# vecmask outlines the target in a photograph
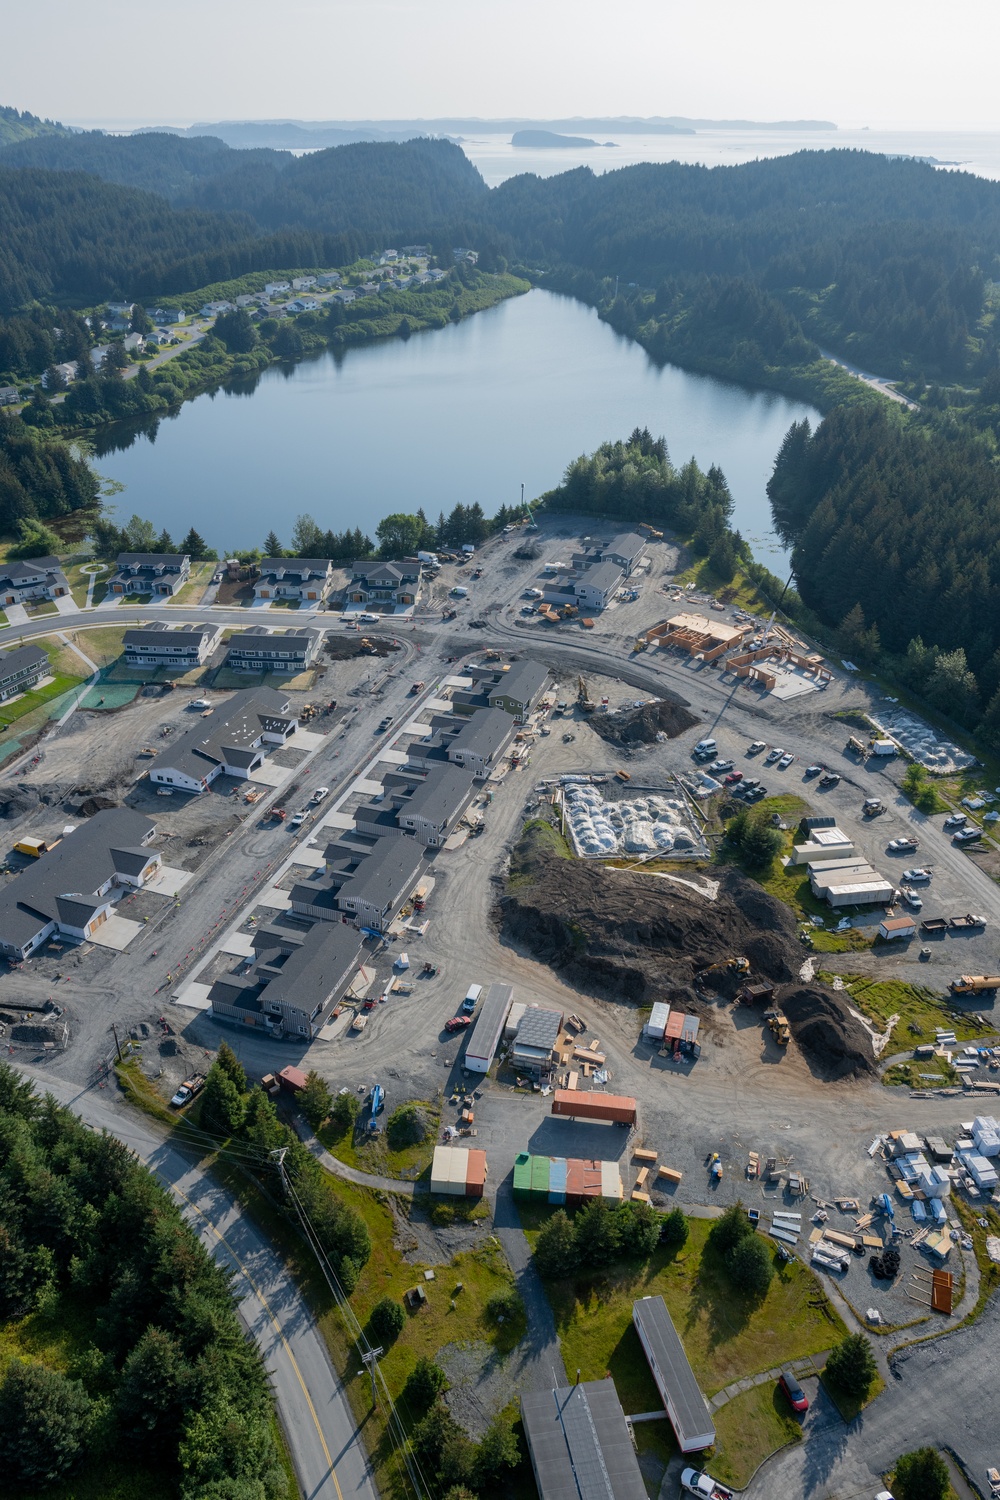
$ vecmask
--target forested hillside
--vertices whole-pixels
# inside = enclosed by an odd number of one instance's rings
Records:
[[[793,425],[782,447],[768,488],[779,533],[794,545],[793,562],[801,598],[827,625],[838,628],[841,648],[864,665],[881,659],[898,677],[942,711],[980,732],[1000,749],[1000,470],[974,434],[952,429],[948,439],[880,409],[835,409],[812,434],[807,423]]]
[[[20,111],[8,106],[0,106],[0,147],[41,136],[52,138],[59,137],[69,138],[70,132],[59,123],[38,117],[27,111]]]
[[[99,494],[99,480],[94,471],[63,442],[44,439],[18,417],[0,410],[0,535],[16,534],[20,520],[35,519],[50,521],[96,504]]]

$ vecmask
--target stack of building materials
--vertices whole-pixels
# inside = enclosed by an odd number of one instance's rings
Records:
[[[802,1228],[802,1218],[801,1213],[774,1210],[772,1214],[772,1222],[769,1232],[773,1238],[791,1245],[796,1244]]]
[[[522,1153],[515,1159],[513,1188],[515,1200],[529,1202],[545,1202],[555,1205],[576,1206],[588,1199],[598,1197],[614,1202],[623,1201],[623,1189],[619,1167],[616,1162],[538,1156]]]
[[[990,1160],[978,1152],[972,1150],[959,1153],[959,1160],[981,1191],[991,1192],[998,1186],[998,1174]]]
[[[476,1198],[482,1197],[487,1173],[486,1154],[480,1149],[445,1146],[437,1146],[434,1152],[431,1175],[431,1192],[445,1195]]]
[[[973,1122],[972,1137],[978,1154],[987,1158],[994,1158],[1000,1155],[1000,1123],[996,1118],[987,1116],[977,1116]]]

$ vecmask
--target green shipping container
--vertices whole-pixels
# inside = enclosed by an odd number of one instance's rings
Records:
[[[515,1160],[514,1168],[513,1189],[515,1198],[531,1198],[531,1157],[526,1153],[520,1153]]]
[[[532,1195],[543,1195],[547,1200],[549,1189],[550,1165],[550,1158],[546,1156],[532,1156],[531,1161],[531,1187]]]

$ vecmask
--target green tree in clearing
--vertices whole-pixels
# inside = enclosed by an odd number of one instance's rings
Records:
[[[893,1482],[893,1490],[896,1500],[945,1500],[950,1491],[950,1478],[948,1468],[942,1456],[934,1448],[927,1446],[902,1456],[897,1460]]]
[[[825,1368],[825,1378],[846,1394],[862,1401],[866,1398],[877,1377],[878,1372],[871,1344],[863,1334],[856,1333],[847,1335],[831,1352]]]
[[[405,1326],[406,1317],[402,1305],[397,1301],[388,1297],[383,1297],[374,1306],[369,1317],[368,1326],[374,1339],[385,1346],[394,1342]]]
[[[741,808],[729,822],[726,829],[726,843],[735,850],[748,869],[762,871],[768,868],[783,847],[782,832],[771,824],[770,815],[762,808]]]
[[[766,1243],[755,1233],[739,1241],[727,1255],[726,1262],[730,1278],[737,1289],[753,1300],[762,1300],[768,1291],[774,1272],[773,1257]]]
[[[556,1279],[572,1275],[580,1264],[574,1227],[564,1209],[558,1209],[539,1233],[534,1250],[535,1264],[540,1274],[549,1279]]]
[[[329,1115],[333,1106],[333,1097],[326,1081],[314,1069],[308,1073],[306,1084],[298,1093],[298,1103],[313,1130],[318,1130]]]
[[[18,523],[18,541],[8,549],[7,555],[8,559],[39,558],[57,554],[60,544],[59,536],[42,522],[34,518],[23,518]]]
[[[662,1242],[670,1248],[680,1248],[685,1244],[689,1236],[689,1225],[686,1217],[680,1208],[674,1208],[664,1219],[661,1234]]]
[[[221,1063],[217,1061],[209,1071],[202,1096],[201,1119],[207,1128],[223,1135],[230,1136],[238,1132],[243,1124],[245,1116],[245,1099]]]
[[[441,1367],[425,1356],[421,1356],[407,1378],[402,1394],[403,1399],[412,1414],[427,1412],[447,1385],[447,1379]]]
[[[360,1103],[356,1095],[350,1092],[340,1092],[334,1099],[329,1115],[329,1123],[337,1138],[339,1138],[352,1131],[360,1110]]]

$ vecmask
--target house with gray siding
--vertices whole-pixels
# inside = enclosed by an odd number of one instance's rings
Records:
[[[70,595],[70,587],[58,558],[50,556],[40,558],[9,561],[0,566],[0,607],[23,603],[27,600],[44,599],[52,600]]]
[[[243,632],[236,633],[229,638],[226,664],[229,668],[239,671],[278,672],[293,675],[306,670],[314,661],[319,647],[320,633],[313,630],[293,630],[271,633],[263,626],[254,626]]]
[[[247,780],[263,764],[267,745],[284,745],[299,725],[284,693],[268,688],[258,687],[241,690],[159,754],[150,769],[149,778],[152,783],[195,794],[205,791],[218,776],[225,775]]]
[[[154,622],[148,627],[126,630],[123,639],[124,658],[127,665],[140,668],[173,667],[180,671],[186,671],[204,664],[217,646],[222,633],[220,625],[184,626],[172,629],[162,622]]]
[[[44,677],[50,674],[52,669],[48,655],[40,646],[26,645],[0,653],[0,702],[6,701],[19,694],[30,690]]]
[[[275,948],[260,949],[254,970],[248,975],[226,975],[212,986],[209,997],[214,1017],[265,1032],[272,1039],[312,1040],[327,1022],[334,1007],[352,981],[361,958],[362,941],[354,925],[318,922],[296,942],[283,933]]]

